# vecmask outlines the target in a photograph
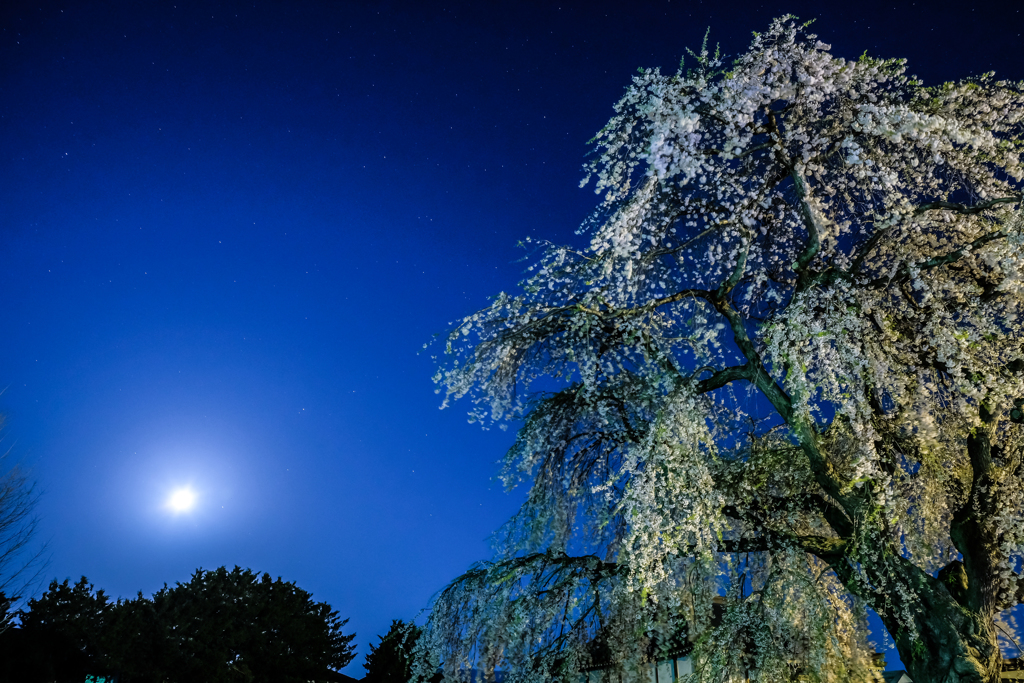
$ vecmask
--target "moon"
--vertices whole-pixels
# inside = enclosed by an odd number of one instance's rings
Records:
[[[182,488],[174,491],[168,500],[168,506],[174,513],[182,513],[191,509],[195,505],[196,495],[190,488]]]

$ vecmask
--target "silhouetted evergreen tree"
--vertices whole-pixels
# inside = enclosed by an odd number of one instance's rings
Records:
[[[157,591],[152,600],[158,623],[174,625],[160,634],[168,666],[168,679],[174,681],[272,681],[276,683],[303,682],[321,679],[329,669],[341,669],[354,658],[353,634],[343,635],[342,630],[346,623],[327,603],[314,603],[311,595],[294,584],[236,567],[230,571],[223,567],[214,571],[197,570],[189,582]]]
[[[414,624],[406,624],[401,620],[393,620],[388,633],[381,637],[378,646],[370,645],[370,652],[366,655],[364,666],[366,670],[365,683],[406,683],[411,678],[412,650],[422,630]]]
[[[71,585],[68,579],[59,584],[55,579],[38,599],[30,599],[27,608],[16,613],[21,627],[8,629],[0,636],[0,681],[31,683],[38,681],[82,681],[87,674],[100,672],[103,668],[101,660],[102,636],[111,605],[107,596],[82,577],[76,584]]]
[[[73,681],[80,683],[88,675],[116,675],[120,683],[183,683],[200,680],[209,683],[292,683],[329,680],[330,670],[345,667],[354,657],[351,635],[341,633],[346,621],[326,603],[312,601],[312,595],[293,584],[235,566],[233,570],[196,571],[189,582],[164,587],[148,599],[140,593],[135,599],[110,602],[102,590],[96,590],[84,577],[74,585],[54,581],[40,599],[29,600],[27,611],[20,612],[21,627],[0,634],[0,682]]]

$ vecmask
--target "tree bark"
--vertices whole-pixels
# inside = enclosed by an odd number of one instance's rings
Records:
[[[901,634],[896,640],[897,648],[911,678],[917,683],[998,683],[1001,666],[1001,658],[992,613],[988,611],[973,611],[956,600],[941,579],[935,579],[913,565],[908,577],[916,584],[917,598],[908,605],[918,609],[913,620],[916,639],[901,631],[895,614],[886,615],[893,626],[886,624],[891,633]],[[944,576],[955,593],[966,589],[966,578],[961,565]]]
[[[864,599],[878,614],[894,641],[901,659],[914,683],[998,683],[1001,666],[1001,656],[991,609],[973,610],[967,606],[969,591],[968,579],[961,562],[952,562],[934,578],[907,559],[884,551],[880,560],[859,563],[865,577],[844,557],[841,561],[834,557],[826,559],[850,592]],[[884,593],[876,593],[870,586],[885,585]]]

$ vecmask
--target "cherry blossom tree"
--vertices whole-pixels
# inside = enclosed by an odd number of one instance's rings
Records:
[[[514,680],[565,679],[603,657],[628,671],[657,656],[683,633],[693,641],[694,682],[749,676],[761,681],[870,679],[867,614],[877,612],[915,683],[996,682],[1000,669],[999,614],[1024,600],[1024,418],[1024,221],[1020,212],[1024,84],[996,80],[992,74],[932,87],[907,74],[904,60],[840,59],[791,17],[782,17],[730,65],[704,47],[691,71],[641,70],[600,133],[586,173],[603,199],[583,229],[591,236],[587,249],[540,243],[540,255],[516,294],[503,294],[453,329],[436,380],[449,397],[473,400],[473,418],[520,425],[501,472],[507,485],[529,484],[522,509],[500,532],[496,558],[475,566],[438,595],[420,643],[420,674],[502,668]]]

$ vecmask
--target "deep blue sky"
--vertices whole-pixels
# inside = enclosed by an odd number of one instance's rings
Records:
[[[994,70],[1002,77],[1024,80],[1024,13],[999,2],[627,2],[613,3],[445,2],[10,2],[0,9],[0,371],[0,411],[8,417],[2,444],[30,468],[42,491],[40,538],[50,542],[48,577],[87,577],[117,597],[187,579],[194,569],[238,564],[294,581],[350,618],[361,652],[348,672],[359,677],[367,644],[395,618],[413,619],[435,591],[488,552],[487,537],[518,504],[490,479],[512,435],[466,425],[464,405],[439,413],[424,342],[520,279],[518,242],[526,234],[566,242],[594,204],[594,194],[578,187],[586,147],[638,66],[674,70],[686,47],[698,48],[707,26],[728,55],[743,51],[751,33],[786,11],[817,22],[814,29],[841,56],[909,57],[910,71],[933,83]],[[162,506],[171,489],[188,484],[200,494],[195,512],[174,517]]]

